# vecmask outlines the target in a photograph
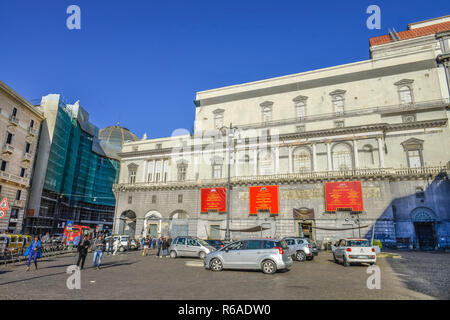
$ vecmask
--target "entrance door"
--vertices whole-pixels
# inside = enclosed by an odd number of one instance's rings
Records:
[[[435,245],[434,232],[434,223],[432,222],[414,222],[417,240],[417,241],[419,245],[420,249],[426,250],[430,250],[434,249]]]
[[[158,231],[158,225],[156,224],[150,224],[149,229],[149,236],[153,238],[154,238],[158,236],[157,229]]]

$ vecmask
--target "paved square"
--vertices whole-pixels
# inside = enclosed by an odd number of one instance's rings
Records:
[[[417,263],[410,267],[408,260],[422,262],[428,260],[427,253],[400,253],[407,257],[402,259],[379,258],[377,265],[381,268],[381,290],[369,290],[366,285],[367,277],[367,266],[355,266],[347,267],[333,263],[331,252],[322,252],[311,262],[295,262],[289,271],[272,275],[266,275],[258,271],[225,271],[217,273],[203,269],[202,260],[182,258],[175,259],[154,257],[154,250],[151,256],[143,257],[140,252],[125,252],[117,256],[104,256],[102,270],[92,268],[93,253],[89,253],[81,278],[81,290],[67,290],[66,282],[69,276],[66,272],[67,267],[76,262],[77,256],[72,254],[44,259],[39,262],[39,269],[26,272],[24,264],[0,266],[0,299],[134,299],[173,299],[177,300],[218,299],[234,300],[249,299],[253,300],[276,299],[286,300],[309,299],[432,299],[437,298],[448,299],[448,278],[436,279],[441,287],[436,287],[431,272],[422,280]],[[446,254],[436,254],[437,268],[448,268],[450,255]],[[422,285],[418,287],[410,278],[417,278]],[[447,277],[442,274],[437,276]]]

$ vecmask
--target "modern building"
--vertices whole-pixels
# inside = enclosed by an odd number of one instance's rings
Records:
[[[121,149],[123,141],[137,141],[137,137],[124,128],[115,126],[100,130],[89,121],[89,115],[77,101],[74,105],[65,104],[59,95],[51,94],[42,98],[41,107],[46,119],[43,124],[40,136],[38,153],[35,172],[33,178],[25,228],[27,233],[61,233],[68,221],[94,228],[111,229],[113,223],[115,200],[111,187],[117,182],[120,166],[116,151]]]
[[[18,233],[21,231],[30,185],[30,178],[32,174],[37,144],[37,140],[41,123],[44,118],[39,108],[34,106],[20,95],[4,83],[0,81],[0,137],[1,147],[0,174],[0,198],[2,208],[7,208],[7,210],[0,211],[0,232],[7,231],[10,233]],[[6,203],[1,200],[6,199]]]
[[[225,238],[228,210],[232,238],[259,236],[271,237],[308,236],[321,243],[349,236],[380,239],[384,244],[422,248],[450,247],[450,183],[448,176],[450,153],[448,64],[450,20],[450,16],[408,25],[408,30],[370,39],[370,59],[353,63],[265,80],[198,92],[196,102],[195,134],[125,143],[120,154],[121,168],[119,183],[114,188],[117,200],[114,231],[134,235],[187,234],[207,238]],[[228,171],[230,173],[231,187],[228,204],[223,188],[227,186]],[[231,124],[238,129],[225,129]]]

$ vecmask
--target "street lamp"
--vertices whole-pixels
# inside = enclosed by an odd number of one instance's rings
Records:
[[[234,151],[234,146],[233,139],[235,134],[238,130],[238,127],[233,127],[231,123],[229,127],[222,127],[220,130],[223,136],[228,135],[228,169],[227,192],[227,200],[226,204],[227,214],[226,231],[225,236],[225,241],[231,241],[230,230],[230,211],[231,185],[231,152]]]

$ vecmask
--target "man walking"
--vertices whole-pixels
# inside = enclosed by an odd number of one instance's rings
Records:
[[[100,234],[98,238],[98,239],[95,240],[94,245],[95,250],[94,257],[94,267],[98,267],[97,268],[98,271],[100,269],[101,261],[103,253],[105,250],[106,243],[101,234]]]
[[[110,253],[112,254],[114,250],[113,251],[114,237],[111,235],[109,238],[108,243],[107,254],[109,257]]]
[[[167,240],[165,236],[162,240],[162,250],[160,258],[164,257],[162,256],[165,255],[167,256]]]
[[[162,248],[163,240],[162,235],[158,240],[158,248],[157,255],[155,256],[160,256],[160,255]]]
[[[85,260],[89,249],[90,243],[86,234],[78,247],[79,257],[78,256],[77,266],[80,266],[80,261],[81,263],[81,271],[84,267]]]
[[[172,241],[172,237],[171,239],[170,235],[168,235],[167,240],[167,247],[166,254],[167,252],[167,257],[169,257],[169,251]]]

